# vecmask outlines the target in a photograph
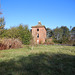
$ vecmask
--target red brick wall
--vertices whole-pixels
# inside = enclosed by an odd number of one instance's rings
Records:
[[[37,40],[39,40],[39,43],[44,43],[46,38],[46,31],[45,27],[33,27],[32,30],[32,35],[36,44],[37,44]],[[37,38],[37,34],[39,34],[39,38]],[[36,30],[39,29],[39,31]]]

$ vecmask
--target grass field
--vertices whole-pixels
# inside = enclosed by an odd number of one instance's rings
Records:
[[[75,75],[75,47],[73,46],[60,46],[56,45],[58,46],[50,45],[37,45],[39,46],[35,46],[32,51],[31,48],[32,47],[24,46],[24,48],[16,49],[4,50],[0,51],[0,75]]]

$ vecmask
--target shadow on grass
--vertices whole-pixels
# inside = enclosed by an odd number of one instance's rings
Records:
[[[54,54],[46,53],[43,53],[39,54],[32,54],[26,57],[21,56],[17,58],[20,58],[16,60],[14,59],[7,62],[0,62],[0,75],[75,75],[75,56],[73,56],[62,54]]]

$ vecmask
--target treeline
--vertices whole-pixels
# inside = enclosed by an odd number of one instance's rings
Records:
[[[56,28],[52,30],[49,28],[45,29],[47,30],[47,38],[48,38],[52,37],[54,42],[56,43],[65,44],[72,44],[70,43],[75,44],[75,27],[74,27],[70,29],[66,26],[61,26],[60,28],[56,27]]]
[[[14,39],[12,38],[21,40],[22,43],[28,45],[26,44],[30,44],[30,41],[32,37],[31,33],[27,25],[24,25],[20,24],[19,26],[10,28],[11,29],[6,29],[4,28],[5,24],[4,18],[0,18],[0,37],[1,39],[4,38],[10,39],[8,38]]]
[[[29,29],[27,25],[24,25],[20,24],[19,26],[10,28],[11,29],[6,29],[4,28],[5,24],[4,18],[0,18],[0,38],[9,38],[7,39],[11,38],[14,39],[12,38],[16,39],[16,38],[20,40],[21,40],[22,44],[28,45],[29,43],[30,45],[30,41],[32,38],[31,30]],[[70,44],[72,41],[72,44],[75,44],[75,27],[74,27],[70,29],[66,26],[63,26],[59,27],[61,28],[57,27],[54,29],[46,28],[47,32],[47,38],[52,38],[54,43],[66,44]]]
[[[27,25],[21,25],[21,24],[17,27],[13,27],[9,29],[4,29],[1,31],[0,38],[10,38],[14,39],[12,38],[16,39],[16,38],[20,40],[21,40],[22,43],[28,45],[26,44],[30,44],[31,36],[32,38],[31,34],[30,30],[29,30]]]

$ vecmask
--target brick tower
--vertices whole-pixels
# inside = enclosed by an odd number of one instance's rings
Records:
[[[46,29],[44,25],[43,26],[39,20],[38,25],[34,26],[32,26],[32,34],[35,44],[37,44],[44,43],[46,38]]]

